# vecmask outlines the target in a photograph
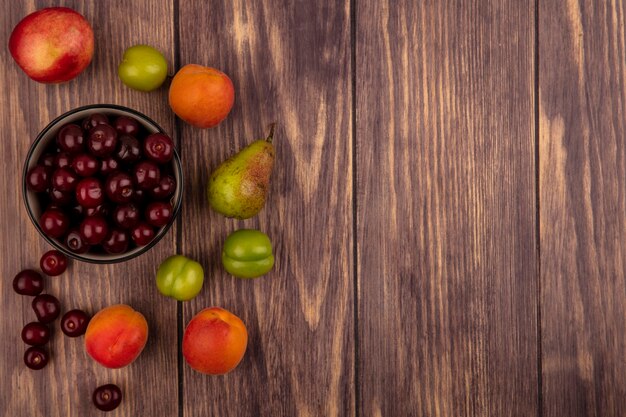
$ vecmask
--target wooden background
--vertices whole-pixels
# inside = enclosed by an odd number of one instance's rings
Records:
[[[389,0],[280,1],[276,0],[36,1],[3,2],[1,45],[6,45],[12,28],[26,14],[49,5],[73,6],[93,24],[97,49],[91,66],[77,79],[64,85],[43,85],[30,81],[14,64],[6,47],[0,48],[0,82],[3,191],[0,195],[1,318],[0,325],[0,417],[101,416],[89,399],[95,386],[113,381],[124,389],[125,401],[111,416],[468,416],[606,417],[626,415],[626,245],[623,241],[626,223],[626,6],[620,1],[505,0],[435,1]],[[34,137],[52,118],[79,105],[112,103],[133,107],[158,121],[177,140],[185,168],[185,202],[176,227],[149,253],[122,265],[102,266],[74,263],[67,274],[46,281],[48,291],[60,297],[64,310],[80,307],[92,313],[113,303],[128,303],[144,313],[150,324],[150,341],[138,361],[121,370],[105,370],[87,357],[81,340],[68,339],[55,329],[51,364],[34,373],[22,364],[21,327],[34,318],[28,299],[13,294],[11,278],[24,267],[35,267],[46,246],[28,219],[20,198],[21,164]],[[227,120],[212,130],[198,130],[176,119],[167,104],[167,86],[148,94],[127,89],[117,78],[116,69],[124,49],[136,43],[149,43],[164,52],[172,73],[187,62],[215,66],[230,74],[236,89],[236,104]],[[203,188],[210,172],[220,161],[265,132],[269,122],[279,122],[275,143],[278,157],[267,205],[258,217],[243,222],[224,219],[207,208]],[[213,304],[232,310],[246,322],[250,338],[246,357],[235,371],[223,377],[205,377],[188,368],[179,355],[183,327],[196,312]],[[235,280],[221,269],[219,255],[224,236],[240,226],[258,227],[272,236],[277,262],[273,273],[254,282]],[[176,252],[199,259],[208,271],[204,289],[197,299],[183,304],[160,296],[153,281],[159,261]]]

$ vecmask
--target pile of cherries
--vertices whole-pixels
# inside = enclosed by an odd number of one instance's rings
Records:
[[[49,342],[51,334],[48,325],[58,318],[61,310],[59,300],[51,294],[42,294],[44,283],[42,275],[36,271],[29,268],[18,273],[13,280],[13,288],[19,295],[34,296],[32,307],[38,320],[26,324],[22,330],[21,335],[23,341],[30,346],[25,352],[24,361],[29,368],[36,370],[44,368],[49,360],[49,355],[44,346]],[[85,333],[90,318],[83,310],[73,309],[64,314],[61,320],[61,329],[68,337],[77,337]],[[60,251],[52,250],[47,252],[41,257],[40,266],[43,272],[50,276],[56,276],[62,274],[67,269],[67,258]]]
[[[44,287],[44,279],[40,273],[31,269],[25,269],[18,273],[13,279],[13,288],[16,293],[26,296],[33,296],[32,307],[38,320],[29,323],[24,326],[21,333],[22,340],[29,346],[24,355],[24,362],[28,368],[35,370],[41,370],[48,364],[50,357],[48,352],[44,346],[51,340],[51,330],[49,325],[59,317],[61,309],[59,300],[51,294],[42,294]],[[65,312],[61,320],[61,330],[67,337],[79,337],[86,332],[90,318],[88,314],[78,308]],[[93,394],[94,405],[101,410],[108,411],[115,409],[121,403],[122,395],[120,388],[113,384],[107,384],[96,388]],[[67,270],[68,259],[62,253],[56,250],[50,250],[43,255],[40,260],[40,268],[47,276],[58,276]]]
[[[26,182],[29,189],[37,193],[43,211],[39,220],[40,227],[47,236],[62,241],[73,253],[100,253],[121,254],[137,246],[147,245],[155,236],[157,230],[167,224],[173,216],[171,199],[177,187],[171,164],[175,148],[172,139],[164,133],[147,134],[138,121],[132,117],[120,116],[111,121],[103,113],[95,113],[90,115],[79,124],[70,123],[61,127],[56,136],[56,140],[43,154],[36,165],[27,172]]]

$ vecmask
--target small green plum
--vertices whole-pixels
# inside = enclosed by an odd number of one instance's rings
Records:
[[[272,253],[272,246],[269,237],[264,233],[260,231],[251,229],[242,229],[234,232],[229,235],[225,242],[222,254],[222,261],[225,268],[230,274],[240,278],[255,278],[265,274],[271,270],[274,264],[274,257]]]
[[[122,82],[129,87],[136,90],[147,92],[157,89],[162,85],[167,76],[167,62],[162,53],[153,47],[146,45],[135,45],[125,50],[122,61],[118,67],[118,75]]]
[[[198,295],[202,288],[204,279],[204,272],[202,267],[198,262],[181,255],[173,255],[164,260],[159,267],[157,272],[156,281],[157,287],[162,294],[180,301],[186,301],[190,300]]]

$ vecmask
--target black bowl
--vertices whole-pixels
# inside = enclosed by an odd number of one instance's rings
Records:
[[[181,162],[178,154],[175,149],[172,164],[174,176],[176,181],[176,190],[172,198],[173,215],[169,223],[159,229],[151,242],[144,246],[136,247],[124,253],[118,254],[94,253],[89,252],[78,254],[71,251],[60,241],[45,235],[39,224],[39,219],[43,211],[35,192],[28,189],[26,180],[28,171],[35,165],[44,152],[55,139],[59,128],[68,123],[77,122],[94,113],[101,113],[111,116],[129,116],[134,118],[150,133],[165,132],[162,128],[154,121],[140,112],[123,106],[108,104],[97,104],[80,107],[63,114],[55,119],[38,134],[27,155],[24,165],[22,182],[23,200],[31,220],[42,237],[56,249],[68,256],[78,260],[92,263],[109,264],[127,261],[144,253],[158,243],[171,227],[179,213],[182,204],[183,190],[183,176]]]

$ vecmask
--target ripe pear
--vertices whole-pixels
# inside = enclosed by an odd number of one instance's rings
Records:
[[[207,186],[208,200],[213,209],[227,217],[241,219],[247,219],[253,217],[264,207],[269,186],[269,182],[275,159],[275,151],[272,143],[275,125],[272,124],[267,138],[255,141],[225,161],[212,172]]]

